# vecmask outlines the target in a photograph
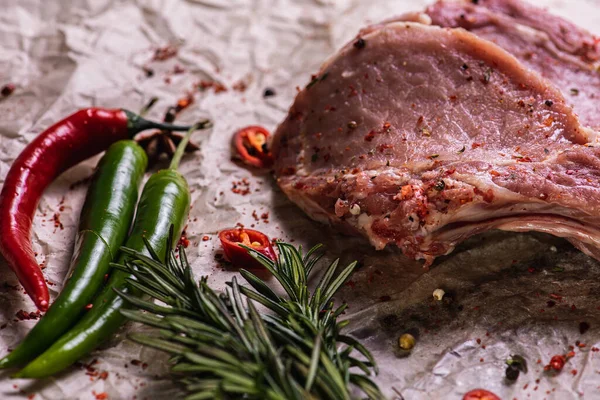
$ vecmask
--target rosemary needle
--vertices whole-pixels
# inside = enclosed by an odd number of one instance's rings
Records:
[[[373,399],[384,399],[383,395],[369,376],[378,372],[375,362],[368,350],[356,340],[339,332],[349,321],[337,321],[346,306],[334,307],[333,297],[354,270],[356,263],[350,264],[336,276],[338,259],[328,266],[312,295],[308,287],[308,278],[320,257],[320,244],[303,255],[302,248],[278,242],[279,258],[276,263],[250,248],[246,248],[274,277],[286,293],[281,297],[264,282],[248,270],[239,271],[250,287],[240,286],[234,277],[224,292],[219,295],[208,286],[206,276],[196,283],[183,247],[169,254],[165,260],[159,260],[147,243],[151,257],[123,247],[129,258],[126,264],[114,266],[132,273],[135,278],[128,281],[143,295],[139,296],[118,292],[133,308],[121,312],[129,319],[157,328],[156,334],[130,334],[129,339],[172,354],[172,373],[182,383],[188,399],[230,399],[234,398],[283,400],[294,399],[352,399],[361,393]],[[272,312],[258,312],[256,303],[265,307]],[[157,299],[165,305],[155,304]]]

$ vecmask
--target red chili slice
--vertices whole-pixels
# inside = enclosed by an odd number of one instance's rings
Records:
[[[270,241],[266,235],[256,230],[240,228],[234,228],[221,231],[219,237],[227,260],[237,267],[250,269],[253,268],[265,268],[258,261],[251,256],[247,249],[240,246],[242,244],[252,248],[274,261],[276,260],[276,256]]]
[[[502,400],[498,396],[491,392],[483,389],[475,389],[470,391],[464,395],[463,400]]]
[[[244,163],[257,168],[267,168],[271,166],[273,162],[273,158],[268,147],[268,141],[270,134],[266,129],[260,126],[248,126],[237,131],[233,138],[233,145],[238,156]]]

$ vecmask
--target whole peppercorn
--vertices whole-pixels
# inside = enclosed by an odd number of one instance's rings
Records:
[[[275,93],[274,89],[270,88],[267,88],[264,90],[263,97],[268,97],[275,96],[276,93]]]
[[[10,83],[5,85],[4,85],[1,90],[1,95],[5,97],[9,96],[10,95],[14,92],[15,88],[15,85]]]
[[[511,364],[512,365],[508,365],[505,371],[505,375],[507,380],[512,381],[514,381],[518,379],[520,372],[520,371],[515,365]]]
[[[409,334],[410,333],[406,333],[402,335],[401,335],[399,339],[399,345],[401,349],[406,350],[412,350],[412,349],[415,345],[416,341],[413,335]]]
[[[440,301],[442,300],[445,294],[445,292],[443,289],[437,288],[439,289],[435,289],[433,293],[433,296],[435,300]]]
[[[358,38],[353,44],[354,47],[358,49],[362,49],[366,46],[366,42],[364,39],[360,38]]]
[[[444,190],[445,186],[446,186],[444,181],[440,179],[440,180],[435,183],[434,188],[435,190],[440,191]]]

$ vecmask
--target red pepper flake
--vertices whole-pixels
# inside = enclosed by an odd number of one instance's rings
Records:
[[[174,65],[173,74],[181,74],[185,72],[185,69],[181,66],[178,64]]]
[[[15,314],[18,319],[22,321],[25,320],[36,320],[40,318],[41,314],[39,310],[35,312],[29,312],[29,313],[23,310],[20,310]]]
[[[364,140],[368,142],[370,142],[374,139],[376,132],[372,130],[368,133],[368,134],[364,136]]]
[[[86,310],[89,310],[93,308],[93,304],[92,303],[90,303],[88,304],[84,307]]]
[[[244,178],[243,180],[237,181],[232,182],[232,187],[231,191],[236,194],[239,194],[243,196],[247,195],[251,192],[250,185],[250,184],[247,178]]]
[[[213,89],[215,94],[221,93],[227,91],[227,89],[224,85],[220,83],[215,81],[211,81],[201,80],[197,85],[197,86],[201,91],[205,91],[212,88]]]
[[[232,89],[239,92],[245,92],[247,89],[247,83],[246,83],[242,80],[240,80],[232,85]]]
[[[353,97],[357,95],[358,93],[356,89],[355,89],[353,85],[349,85],[349,92],[348,97]]]
[[[182,235],[179,240],[178,242],[178,246],[182,246],[187,249],[190,243],[189,239],[184,235]]]
[[[577,369],[573,369],[572,368],[571,373],[574,377],[577,373],[578,372]]]
[[[176,112],[179,112],[190,106],[190,105],[194,103],[194,98],[192,94],[188,93],[186,97],[179,99],[175,108]]]
[[[177,55],[178,51],[178,47],[171,45],[166,45],[168,46],[161,47],[155,50],[153,58],[154,61],[164,61],[169,59]]]
[[[109,373],[106,371],[102,371],[99,375],[99,379],[104,380],[106,380],[108,377]]]
[[[476,339],[477,344],[481,344],[481,339],[479,338]]]
[[[393,148],[393,145],[391,144],[381,144],[377,146],[377,150],[382,153],[387,149],[389,149]]]
[[[485,202],[490,203],[493,201],[494,197],[494,193],[492,189],[488,189],[488,190],[484,192],[478,188],[474,188],[474,193],[481,196]]]
[[[383,295],[385,296],[381,296],[379,299],[380,302],[387,302],[391,300],[391,297],[388,295]]]
[[[548,296],[551,298],[560,301],[558,302],[562,301],[562,296],[552,293]]]
[[[526,156],[513,156],[513,158],[516,158],[516,162],[532,162],[532,159],[530,157]]]
[[[95,397],[96,400],[104,400],[108,399],[108,394],[105,392],[97,393],[94,391],[92,391],[92,393]]]
[[[0,92],[3,97],[7,97],[11,95],[14,91],[16,87],[15,86],[15,85],[11,83],[7,83],[9,84],[4,85],[1,90]]]
[[[484,145],[486,143],[478,143],[476,142],[472,144],[471,147],[473,149],[475,149]]]
[[[206,241],[210,240],[210,237],[206,235],[205,234],[202,238],[202,241]]]
[[[53,216],[54,227],[56,228],[60,228],[62,231],[64,228],[64,227],[60,220],[60,215],[57,213],[56,212]]]
[[[576,307],[573,303],[571,306],[571,311],[575,311],[576,309]]]

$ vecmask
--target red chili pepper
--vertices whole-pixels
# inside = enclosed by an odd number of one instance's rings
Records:
[[[140,131],[151,128],[166,128],[172,130],[186,130],[190,128],[156,123],[144,119],[126,110],[90,108],[81,110],[58,122],[40,134],[25,148],[12,165],[5,179],[0,196],[0,251],[37,307],[43,312],[48,308],[49,298],[47,286],[40,268],[34,256],[30,240],[32,220],[40,198],[46,187],[61,173],[82,161],[105,150],[114,142],[132,137]]]
[[[237,154],[242,161],[247,164],[257,168],[267,168],[271,166],[273,162],[273,158],[268,148],[268,139],[270,135],[268,131],[264,128],[259,126],[248,126],[237,131],[233,138],[233,145]]]
[[[270,241],[266,235],[256,230],[240,228],[234,228],[221,231],[218,235],[224,250],[226,259],[231,262],[234,266],[242,268],[265,268],[258,261],[251,256],[247,249],[240,246],[240,244],[250,247],[274,261],[276,260],[276,256]]]
[[[475,389],[470,391],[464,395],[463,400],[502,400],[498,396],[491,392],[483,389]]]

